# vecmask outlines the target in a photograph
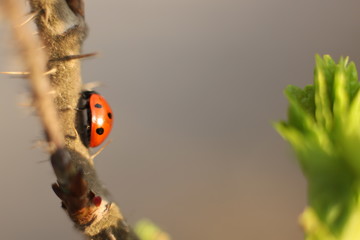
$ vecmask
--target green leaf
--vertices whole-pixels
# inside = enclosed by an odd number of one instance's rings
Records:
[[[134,229],[136,234],[138,235],[141,240],[171,240],[170,236],[159,228],[159,227],[154,224],[154,223],[147,219],[142,219],[136,224]]]
[[[307,86],[303,89],[295,86],[288,86],[285,90],[285,94],[289,102],[288,120],[275,123],[274,126],[281,136],[291,144],[295,152],[303,172],[308,182],[308,194],[309,206],[302,218],[302,224],[306,233],[306,239],[312,240],[319,239],[337,239],[341,240],[360,239],[360,98],[360,85],[355,64],[350,62],[348,58],[341,58],[337,64],[328,54],[322,57],[316,54],[315,59],[314,81],[312,85]]]

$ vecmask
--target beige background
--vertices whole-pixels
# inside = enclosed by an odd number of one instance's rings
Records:
[[[83,62],[83,76],[85,82],[100,81],[105,85],[98,89],[112,104],[115,117],[115,126],[111,135],[112,142],[96,161],[100,177],[110,190],[131,223],[143,217],[150,218],[177,239],[211,240],[228,239],[270,239],[277,240],[302,239],[302,233],[297,224],[297,217],[306,204],[306,184],[288,146],[271,127],[271,121],[285,118],[287,104],[282,92],[287,83],[302,86],[311,83],[315,53],[330,54],[336,58],[347,54],[358,63],[360,59],[360,2],[355,0],[347,1],[325,0],[312,1],[266,0],[109,0],[105,1],[86,1],[86,17],[90,27],[90,33],[83,52],[100,51],[100,57]],[[0,239],[81,239],[71,226],[50,186],[55,180],[49,163],[38,163],[47,159],[47,155],[31,147],[41,136],[38,120],[29,109],[18,106],[27,91],[23,80],[0,75],[2,90],[0,96],[1,120],[0,215]],[[22,70],[20,64],[8,58],[10,54],[8,32],[1,26],[0,37],[0,70]]]

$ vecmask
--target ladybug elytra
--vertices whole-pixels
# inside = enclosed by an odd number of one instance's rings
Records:
[[[81,95],[80,101],[79,105],[81,110],[83,110],[82,121],[84,125],[85,130],[83,136],[83,141],[86,146],[91,147],[95,147],[100,145],[106,139],[110,132],[112,128],[113,122],[113,114],[110,106],[104,97],[103,97],[94,91],[83,91]]]

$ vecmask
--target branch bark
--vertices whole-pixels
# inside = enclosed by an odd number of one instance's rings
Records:
[[[84,16],[84,5],[82,0],[29,0],[31,11],[37,15],[34,19],[39,32],[40,39],[45,48],[45,54],[40,46],[39,40],[34,37],[27,25],[20,26],[23,12],[18,0],[0,0],[3,13],[12,25],[12,31],[29,74],[30,84],[34,98],[35,105],[43,126],[47,140],[52,147],[51,156],[51,162],[58,181],[52,187],[57,196],[61,199],[63,208],[75,225],[88,239],[131,240],[138,239],[127,224],[122,215],[117,204],[107,199],[107,190],[103,188],[96,174],[93,161],[88,149],[82,142],[77,132],[83,131],[77,109],[82,85],[80,69],[81,47],[87,33],[87,29]],[[50,88],[55,92],[55,96],[51,100]],[[44,73],[54,68],[47,77]]]

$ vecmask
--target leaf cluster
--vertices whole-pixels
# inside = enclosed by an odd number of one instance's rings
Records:
[[[309,207],[302,216],[302,220],[308,239],[360,239],[360,209],[359,205],[360,181],[360,85],[355,64],[347,58],[341,58],[337,64],[328,54],[322,57],[317,55],[314,73],[314,83],[303,88],[290,85],[286,88],[285,94],[289,102],[288,120],[276,123],[275,128],[291,145],[295,151],[300,165],[308,183],[308,195]]]

